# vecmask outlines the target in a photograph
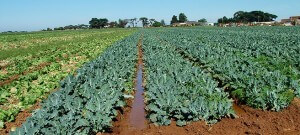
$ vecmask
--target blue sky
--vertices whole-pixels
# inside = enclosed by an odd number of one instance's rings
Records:
[[[164,19],[168,24],[171,19],[172,15],[177,15],[182,12],[186,14],[189,20],[197,20],[205,17],[210,22],[214,22],[219,18],[223,16],[231,17],[233,13],[240,10],[244,11],[261,10],[278,15],[278,20],[284,18],[294,15],[300,15],[300,0],[216,0],[212,1],[206,0],[132,0],[53,0],[0,0],[0,31],[9,31],[7,30],[19,31],[23,30],[30,31],[38,30],[49,27],[51,28],[71,24],[88,24],[88,22],[92,17],[103,18],[107,18],[110,20],[117,20],[120,18],[132,18],[136,17],[138,18],[143,16],[159,20]]]

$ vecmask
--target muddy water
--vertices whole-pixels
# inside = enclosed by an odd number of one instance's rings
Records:
[[[136,79],[137,79],[135,90],[136,88],[136,91],[134,101],[132,106],[132,110],[131,111],[129,120],[130,124],[130,126],[136,129],[144,129],[146,126],[146,120],[145,106],[143,92],[144,94],[144,89],[142,84],[143,82],[143,77],[142,66],[140,63],[139,66],[137,75]]]

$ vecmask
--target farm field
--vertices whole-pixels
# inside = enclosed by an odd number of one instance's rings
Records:
[[[0,34],[0,57],[1,61],[0,88],[0,119],[4,128],[0,133],[5,134],[13,134],[138,134],[300,134],[300,27],[246,27],[228,28],[206,27],[184,27],[178,28],[116,29],[90,30],[58,32],[43,32],[19,34]],[[146,118],[145,125],[140,129],[131,126],[132,111],[137,109],[143,110],[139,115]],[[145,102],[133,99],[137,97],[138,90],[134,85],[140,85],[141,81],[144,88],[141,95]],[[33,114],[18,122],[18,114],[31,109]],[[135,102],[142,102],[139,108],[135,108]],[[142,70],[142,74],[137,73]]]
[[[6,34],[0,34],[0,66],[1,70],[0,75],[0,125],[3,126],[5,122],[14,121],[18,113],[30,107],[36,103],[41,101],[51,93],[55,91],[59,86],[59,81],[64,78],[69,74],[73,74],[76,69],[86,62],[94,58],[100,54],[113,43],[131,34],[135,30],[127,30],[116,29],[112,30],[67,31],[57,32],[38,32],[28,33]]]

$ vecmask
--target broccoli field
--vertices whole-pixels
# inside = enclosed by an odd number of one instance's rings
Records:
[[[241,27],[221,28],[217,27],[139,28],[87,30],[76,30],[7,34],[0,34],[0,134],[23,135],[43,134],[47,135],[86,134],[218,134],[300,134],[300,27]],[[143,110],[139,115],[146,118],[142,129],[132,127],[131,119],[136,116],[130,114],[133,109]],[[143,90],[139,96],[137,85],[142,85],[137,82],[142,82]],[[139,108],[135,108],[135,102],[139,102]],[[142,101],[133,99],[143,97]],[[137,73],[142,70],[142,74]]]

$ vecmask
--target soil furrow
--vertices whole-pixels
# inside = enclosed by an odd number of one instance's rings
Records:
[[[134,86],[136,86],[135,91],[131,94],[135,95],[134,99],[129,99],[126,101],[128,106],[119,111],[119,114],[115,121],[113,125],[113,127],[110,133],[97,133],[100,134],[107,134],[134,135],[138,135],[142,134],[145,129],[149,128],[149,126],[148,122],[146,118],[145,107],[143,90],[144,84],[144,69],[142,45],[143,37],[143,33],[138,41],[137,48],[138,46],[137,59],[136,69],[135,73]],[[138,90],[142,88],[142,91]]]

